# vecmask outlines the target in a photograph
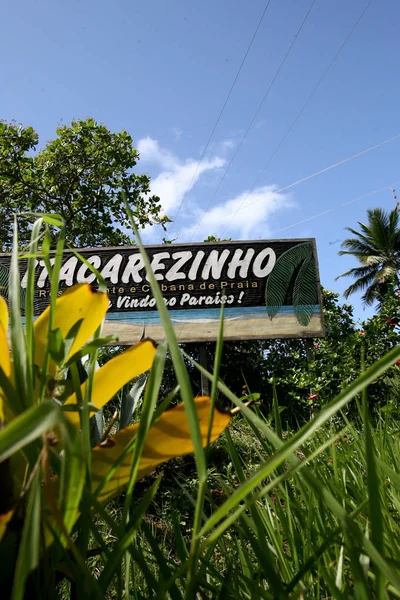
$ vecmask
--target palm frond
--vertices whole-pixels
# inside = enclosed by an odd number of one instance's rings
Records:
[[[346,299],[353,293],[356,292],[364,291],[367,287],[375,285],[376,283],[374,274],[369,274],[365,276],[357,278],[343,293]]]
[[[400,218],[397,209],[388,212],[381,208],[367,210],[368,223],[358,222],[359,227],[358,231],[352,228],[346,228],[354,237],[345,239],[342,243],[339,255],[353,256],[361,265],[341,274],[337,278],[348,276],[356,280],[343,292],[346,298],[356,292],[364,291],[362,298],[364,303],[369,305],[381,298],[389,282],[397,278],[400,270],[400,233],[399,226]]]
[[[343,277],[349,276],[353,279],[362,278],[369,276],[371,279],[371,283],[374,279],[375,275],[375,270],[368,266],[363,267],[355,267],[340,275],[335,278],[337,280]]]

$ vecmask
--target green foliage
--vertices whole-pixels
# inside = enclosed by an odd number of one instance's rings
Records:
[[[123,198],[127,199],[139,227],[150,225],[154,222],[163,222],[167,217],[160,217],[159,197],[150,195],[150,181],[148,175],[139,175],[134,172],[139,156],[133,145],[132,137],[125,131],[113,134],[105,125],[99,124],[92,118],[73,120],[70,126],[63,125],[57,129],[57,137],[38,150],[38,136],[32,127],[23,127],[16,124],[0,122],[0,250],[7,251],[11,249],[12,231],[11,213],[59,213],[67,225],[67,241],[74,247],[108,246],[133,243],[127,227]],[[25,245],[29,242],[31,218],[22,216],[18,219],[20,244]]]
[[[363,324],[363,336],[354,322],[350,305],[340,305],[336,294],[324,290],[324,311],[328,336],[312,349],[306,340],[281,340],[223,346],[223,322],[212,375],[181,354],[155,277],[148,273],[165,328],[176,379],[168,383],[164,366],[167,345],[160,346],[145,389],[137,440],[126,447],[132,453],[131,476],[127,493],[104,508],[98,503],[91,487],[89,409],[90,394],[81,399],[83,436],[71,424],[64,410],[50,397],[35,392],[31,340],[23,335],[18,295],[17,256],[15,252],[10,282],[11,343],[17,377],[4,387],[5,375],[0,368],[0,385],[8,398],[13,398],[16,418],[0,431],[1,475],[8,479],[26,463],[26,473],[21,473],[22,492],[12,500],[15,513],[0,546],[0,581],[3,597],[24,598],[152,598],[192,599],[199,598],[260,598],[284,600],[288,598],[400,598],[400,478],[397,471],[400,448],[399,421],[396,409],[386,411],[376,403],[371,417],[367,405],[391,388],[384,382],[397,379],[399,355],[398,332],[400,301],[395,287],[382,300],[381,313]],[[150,423],[176,396],[177,380],[189,419],[196,454],[159,467],[153,475],[136,485],[134,475]],[[225,436],[205,452],[202,448],[190,380],[196,381],[201,370],[222,402],[239,410]],[[50,325],[46,354],[62,362],[66,343]],[[82,353],[77,351],[67,362],[76,393],[80,389],[77,369]],[[98,343],[91,344],[87,382],[93,383]],[[53,544],[45,551],[43,523],[52,523]],[[59,479],[58,499],[54,505],[49,477],[56,472]],[[135,395],[122,401],[129,418],[137,399]],[[52,306],[57,298],[57,264],[53,273]],[[218,377],[227,373],[234,383],[233,392]],[[316,402],[309,402],[310,386],[318,388]],[[170,393],[159,407],[161,385]],[[262,405],[248,406],[244,403],[250,399],[261,399]],[[106,479],[117,465],[111,464]]]
[[[350,228],[346,229],[356,237],[345,239],[339,255],[349,255],[355,257],[361,266],[353,268],[338,277],[348,276],[355,280],[343,293],[346,298],[355,292],[364,291],[362,298],[366,305],[371,305],[376,301],[380,302],[387,293],[391,284],[399,284],[398,274],[400,267],[400,240],[399,215],[398,206],[389,213],[382,209],[378,208],[367,211],[368,223],[359,222],[360,231]]]
[[[366,366],[371,365],[380,357],[400,343],[400,334],[398,324],[400,320],[400,298],[393,286],[382,301],[381,312],[357,326],[353,319],[352,306],[345,304],[340,306],[337,294],[323,289],[323,305],[326,330],[326,337],[314,342],[302,340],[279,340],[270,345],[270,350],[266,356],[266,363],[278,388],[281,405],[290,408],[290,412],[285,412],[283,416],[291,425],[311,416],[333,396],[338,393],[357,377],[362,368],[362,355]],[[384,406],[388,403],[397,410],[398,402],[395,392],[400,375],[400,369],[395,364],[378,385],[372,385],[369,391],[369,403],[374,412],[378,406]]]
[[[322,290],[323,310],[327,337],[321,340],[291,339],[283,339],[248,341],[233,341],[225,342],[220,367],[220,377],[232,391],[240,397],[247,394],[259,393],[261,409],[267,416],[272,409],[273,388],[272,381],[278,386],[280,406],[286,409],[282,417],[292,427],[310,417],[310,412],[340,392],[346,385],[357,377],[360,371],[360,351],[363,340],[355,323],[351,305],[339,303],[339,295],[327,290]],[[162,388],[164,396],[177,384],[169,361],[167,362]],[[195,366],[188,360],[186,365],[191,379],[192,386],[196,393],[200,393],[200,378]],[[181,344],[182,349],[196,362],[200,362],[199,347],[195,344]],[[206,343],[207,365],[211,368],[215,351],[215,343]],[[311,404],[308,398],[315,393],[320,396]],[[386,333],[392,333],[391,328],[386,327]],[[383,354],[376,353],[375,358]]]

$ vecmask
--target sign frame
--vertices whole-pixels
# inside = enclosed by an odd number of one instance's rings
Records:
[[[229,247],[233,249],[250,249],[258,247],[269,248],[288,247],[288,250],[297,246],[311,246],[312,260],[309,256],[300,263],[300,267],[306,260],[313,262],[316,292],[315,313],[311,313],[309,325],[295,327],[295,316],[288,313],[285,318],[279,311],[271,317],[267,312],[271,309],[264,304],[265,321],[259,304],[257,310],[260,314],[248,318],[244,315],[229,317],[233,310],[225,304],[224,340],[229,341],[238,341],[262,339],[295,339],[324,337],[325,333],[318,259],[315,238],[284,238],[269,240],[230,240],[215,242],[145,245],[146,254],[175,253],[203,249],[208,252]],[[113,345],[130,345],[136,343],[144,335],[158,341],[164,338],[162,325],[152,323],[144,317],[141,324],[140,315],[149,315],[150,311],[140,309],[132,312],[132,318],[137,320],[138,324],[132,324],[125,315],[129,313],[117,309],[108,313],[103,329],[103,335],[115,334],[119,339]],[[185,307],[187,314],[195,312],[201,314],[193,319],[188,327],[183,321],[174,323],[174,328],[179,342],[195,342],[200,343],[214,341],[218,334],[219,318],[207,319],[201,318],[202,308],[204,316],[207,310],[203,306],[195,311]],[[117,254],[125,253],[141,255],[138,246],[112,246],[76,249],[86,258],[101,254]],[[214,295],[220,294],[219,298],[223,297],[224,291],[227,295],[229,290],[218,290],[212,287]],[[10,254],[0,254],[0,268],[6,264],[4,260]],[[63,253],[68,260],[75,255],[67,248]],[[170,315],[173,319],[175,310],[171,306]],[[235,314],[239,314],[241,308],[237,305]],[[264,278],[266,287],[270,274]],[[223,280],[211,279],[217,284]],[[260,293],[264,297],[266,293],[263,288]],[[279,254],[277,261],[287,251]],[[157,309],[152,305],[153,313]],[[278,321],[283,327],[277,327]],[[270,272],[273,273],[275,262]],[[109,288],[117,287],[110,284]],[[162,273],[161,266],[158,274]],[[159,281],[161,286],[166,285]],[[201,279],[196,279],[195,284]],[[228,258],[225,264],[229,264]],[[35,282],[39,281],[37,276]],[[290,305],[284,307],[289,309]]]

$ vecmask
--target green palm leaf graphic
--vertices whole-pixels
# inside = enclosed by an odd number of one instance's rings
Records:
[[[295,309],[296,318],[300,324],[305,326],[309,323],[312,313],[312,305],[317,304],[316,279],[316,274],[314,261],[312,243],[306,242],[297,245],[291,248],[282,254],[277,261],[267,281],[265,295],[267,312],[270,318],[273,318],[281,309],[286,298],[291,281],[296,271],[298,271],[295,278],[293,294],[293,302]]]
[[[4,298],[8,300],[9,294],[9,269],[4,265],[0,264],[0,293]],[[23,311],[25,307],[26,295],[26,290],[20,287],[20,306]]]
[[[3,297],[8,298],[8,290],[9,274],[9,270],[5,266],[0,264],[0,293]]]
[[[293,302],[295,314],[298,321],[301,325],[306,326],[309,324],[312,315],[314,311],[314,305],[318,303],[316,288],[316,272],[314,259],[313,259],[312,252],[309,257],[305,259],[298,272],[295,282],[293,292]]]

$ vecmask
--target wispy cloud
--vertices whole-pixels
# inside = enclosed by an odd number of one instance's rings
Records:
[[[251,192],[244,192],[210,209],[205,213],[198,211],[193,216],[194,225],[181,232],[181,239],[197,241],[203,240],[209,235],[226,238],[231,237],[235,239],[252,239],[262,237],[268,237],[272,230],[272,218],[279,212],[295,206],[289,195],[276,192],[277,186],[270,185],[257,188]]]
[[[203,175],[220,169],[225,163],[225,159],[218,156],[209,159],[205,159],[199,164],[198,159],[189,159],[182,161],[174,154],[168,150],[160,146],[158,141],[150,137],[146,137],[138,141],[137,148],[140,154],[141,162],[149,162],[157,165],[161,168],[161,172],[151,181],[151,193],[160,196],[162,206],[166,213],[172,216],[182,201],[185,193],[189,193]]]
[[[238,193],[224,202],[210,207],[205,214],[201,207],[201,201],[205,194],[195,192],[195,202],[193,202],[194,192],[190,193],[199,180],[203,183],[209,182],[210,176],[218,172],[226,163],[225,154],[235,145],[231,139],[220,142],[212,157],[202,160],[191,158],[182,160],[173,153],[159,144],[158,140],[148,137],[138,140],[137,147],[140,154],[141,163],[149,163],[155,166],[157,175],[151,179],[151,193],[159,196],[163,210],[173,219],[182,201],[185,197],[184,207],[180,212],[177,222],[169,227],[169,236],[178,238],[178,242],[189,241],[200,241],[211,235],[236,239],[267,238],[276,227],[274,221],[277,214],[295,206],[289,194],[277,193],[278,185],[268,185],[256,188],[250,192],[246,191]],[[154,237],[155,231],[151,228],[144,233],[150,240]]]

